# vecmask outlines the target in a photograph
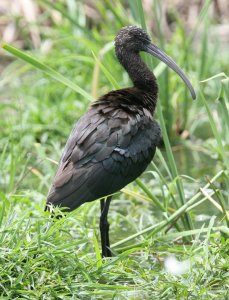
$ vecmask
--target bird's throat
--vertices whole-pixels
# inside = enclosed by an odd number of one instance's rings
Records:
[[[123,50],[121,53],[117,53],[117,57],[124,68],[127,72],[135,87],[142,90],[142,104],[148,106],[151,112],[153,112],[155,108],[158,94],[158,87],[157,83],[156,78],[153,73],[147,66],[143,61],[138,53],[125,53]]]

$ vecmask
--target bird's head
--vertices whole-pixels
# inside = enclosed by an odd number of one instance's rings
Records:
[[[194,90],[188,78],[176,63],[167,55],[164,52],[151,42],[148,34],[142,29],[136,26],[128,26],[121,29],[118,33],[115,39],[115,48],[116,54],[119,59],[123,57],[128,57],[128,54],[134,53],[138,53],[142,51],[146,52],[152,55],[162,61],[178,74],[183,80],[189,89],[193,99],[195,99],[196,95]]]
[[[118,33],[115,39],[115,45],[116,51],[120,49],[123,49],[130,52],[136,52],[145,51],[146,47],[146,45],[150,45],[151,41],[147,33],[142,29],[136,26],[129,26],[122,28]]]

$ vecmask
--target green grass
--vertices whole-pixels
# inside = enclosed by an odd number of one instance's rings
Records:
[[[229,181],[228,153],[229,149],[229,120],[228,115],[229,85],[227,52],[223,48],[220,57],[216,55],[215,47],[223,47],[209,40],[209,29],[214,22],[209,15],[210,1],[205,1],[200,14],[191,31],[186,31],[185,25],[178,13],[172,10],[173,30],[170,40],[165,39],[161,22],[161,1],[153,0],[152,14],[145,13],[140,0],[128,1],[128,7],[123,8],[123,1],[97,1],[96,8],[100,15],[99,23],[88,27],[83,4],[79,1],[56,1],[54,5],[45,0],[39,0],[40,4],[44,9],[37,20],[37,27],[43,41],[51,41],[51,50],[33,49],[30,39],[29,26],[23,28],[23,18],[17,20],[27,51],[17,49],[12,45],[2,44],[5,58],[11,60],[2,72],[0,78],[0,133],[0,296],[4,299],[228,299],[229,279],[228,269]],[[61,219],[53,220],[43,211],[48,190],[64,145],[73,125],[86,110],[92,100],[112,89],[131,85],[126,74],[116,60],[112,41],[118,30],[124,25],[135,24],[148,29],[153,17],[156,31],[152,39],[181,66],[190,78],[198,93],[197,101],[193,102],[180,78],[161,63],[144,55],[145,59],[158,78],[160,89],[160,99],[155,117],[162,128],[164,144],[157,151],[153,162],[141,177],[114,196],[109,213],[112,249],[116,255],[110,259],[101,259],[98,225],[99,215],[99,201],[84,205]],[[166,266],[170,258],[175,256],[178,261],[172,271]],[[55,10],[61,15],[61,22],[57,22],[53,16]],[[202,29],[200,36],[195,35]]]

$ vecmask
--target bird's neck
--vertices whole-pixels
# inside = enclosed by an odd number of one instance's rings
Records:
[[[155,108],[157,100],[158,92],[158,86],[156,81],[156,77],[154,75],[143,61],[138,53],[129,53],[125,54],[123,52],[121,56],[120,53],[117,53],[118,58],[120,62],[127,72],[131,79],[135,87],[141,90],[142,90],[142,97],[143,98],[139,99],[142,103],[141,104],[148,107],[151,112],[153,112]]]

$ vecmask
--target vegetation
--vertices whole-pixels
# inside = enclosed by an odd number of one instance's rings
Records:
[[[174,9],[169,12],[172,26],[170,39],[165,39],[162,21],[162,1],[152,1],[152,13],[146,13],[140,0],[120,1],[95,1],[96,10],[100,16],[97,21],[86,18],[85,6],[79,1],[55,1],[39,0],[40,13],[35,23],[23,27],[23,18],[15,18],[24,42],[24,51],[7,44],[2,44],[2,51],[9,62],[2,72],[0,84],[0,127],[1,131],[0,150],[0,296],[5,299],[228,299],[229,279],[228,273],[229,177],[229,116],[228,111],[229,89],[229,68],[225,50],[219,40],[209,39],[211,26],[215,22],[210,16],[211,1],[206,0],[192,28],[187,29],[184,20]],[[117,255],[110,259],[101,259],[98,233],[99,201],[87,204],[59,219],[52,219],[43,211],[47,192],[53,178],[62,149],[73,125],[86,110],[91,100],[113,89],[130,85],[127,75],[118,63],[114,53],[113,38],[122,25],[136,24],[148,29],[153,18],[154,22],[153,41],[175,60],[189,76],[198,93],[198,98],[194,103],[180,78],[161,63],[143,55],[159,80],[160,96],[155,117],[161,125],[164,143],[157,151],[155,159],[145,174],[113,197],[110,213],[112,251]],[[30,28],[36,28],[41,36],[41,43],[39,49],[34,49],[30,37]]]

